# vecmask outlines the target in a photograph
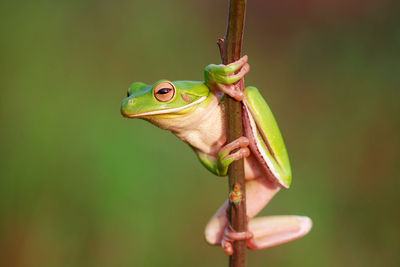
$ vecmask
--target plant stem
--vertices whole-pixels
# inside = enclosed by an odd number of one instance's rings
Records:
[[[245,17],[246,0],[229,0],[229,11],[227,31],[224,39],[219,39],[218,43],[223,64],[228,64],[237,60],[240,58]],[[230,223],[234,231],[239,232],[243,232],[247,231],[246,200],[245,191],[244,168],[244,159],[233,162],[230,166],[228,171],[229,179],[229,188],[230,196],[234,189],[234,185],[240,185],[240,191],[242,197],[240,202],[235,204],[231,200],[228,211]],[[242,104],[228,96],[225,103],[225,107],[227,118],[227,142],[231,142],[243,135],[242,116]],[[246,248],[247,250],[246,240],[240,240],[233,243],[234,254],[230,257],[229,266],[234,267],[242,267],[246,266]],[[242,78],[237,84],[244,91],[244,81]]]

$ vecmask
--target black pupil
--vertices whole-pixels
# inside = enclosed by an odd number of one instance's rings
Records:
[[[159,94],[166,94],[172,90],[173,89],[167,88],[163,88],[161,89],[156,93]]]

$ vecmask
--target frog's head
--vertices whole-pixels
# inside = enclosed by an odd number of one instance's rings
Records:
[[[167,115],[171,115],[184,114],[194,110],[193,109],[206,99],[210,92],[207,86],[203,82],[181,81],[176,81],[172,82],[167,80],[161,80],[152,85],[148,85],[140,82],[136,82],[131,85],[128,90],[128,97],[122,101],[121,112],[123,116],[130,118],[142,118],[151,120],[158,117],[164,117]]]

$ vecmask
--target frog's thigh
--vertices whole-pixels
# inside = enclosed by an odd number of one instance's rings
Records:
[[[294,240],[303,236],[308,233],[312,226],[312,222],[310,218],[301,216],[273,216],[269,217],[261,217],[255,218],[250,221],[248,226],[250,231],[253,233],[254,238],[248,241],[248,247],[252,249],[261,249],[277,245]]]
[[[265,175],[265,173],[264,171],[258,162],[256,156],[255,158],[254,154],[250,153],[250,155],[244,159],[244,163],[245,177],[246,181],[255,179]]]
[[[257,215],[269,202],[279,190],[280,186],[276,183],[270,181],[265,177],[260,177],[253,180],[246,181],[246,196],[247,202],[246,200],[247,217],[251,218]]]
[[[279,191],[280,187],[275,184],[271,184],[265,177],[261,177],[253,180],[246,181],[246,195],[247,203],[246,201],[247,216],[250,218],[254,217],[260,211],[265,207],[275,194]],[[228,205],[228,201],[226,201],[212,218],[209,222],[206,227],[205,234],[205,238],[208,243],[215,245],[220,244],[223,234],[228,222],[226,212]]]

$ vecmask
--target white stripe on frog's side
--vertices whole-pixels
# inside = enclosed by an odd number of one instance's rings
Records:
[[[128,115],[129,118],[133,118],[147,116],[163,114],[168,114],[181,111],[185,109],[200,103],[204,101],[207,97],[205,96],[201,97],[201,98],[190,104],[186,105],[182,107],[167,109],[163,110],[159,110],[141,113],[130,115]]]
[[[255,121],[251,112],[251,109],[245,98],[243,101],[243,112],[244,110],[243,118],[245,125],[245,134],[248,139],[249,137],[251,151],[255,156],[263,168],[267,173],[271,173],[278,181],[281,186],[288,188],[282,180],[278,170],[274,169],[274,165],[271,160],[266,153],[264,148],[262,146],[261,142],[264,142],[262,138],[258,132],[257,125]],[[266,147],[271,147],[267,144],[265,144]]]

